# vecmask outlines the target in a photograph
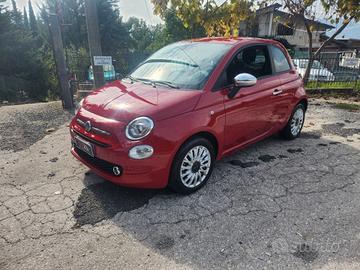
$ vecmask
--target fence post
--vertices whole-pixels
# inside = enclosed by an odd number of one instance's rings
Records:
[[[320,73],[319,75],[320,71],[318,68],[316,75],[316,79],[315,88],[317,92],[318,90],[318,84]],[[313,65],[315,60],[316,62],[317,57],[313,59]],[[321,62],[321,56],[319,56],[319,62]],[[310,76],[312,67],[310,67],[310,71],[309,78]]]
[[[355,92],[359,91],[359,93],[360,93],[360,84],[359,86],[359,90],[358,89],[357,90],[360,79],[360,64],[358,67],[358,74],[356,80],[355,78],[354,92]]]

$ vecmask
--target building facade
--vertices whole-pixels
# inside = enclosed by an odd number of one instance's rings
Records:
[[[281,6],[280,4],[274,4],[257,10],[256,13],[255,21],[252,26],[252,32],[250,35],[260,37],[284,39],[297,50],[307,50],[309,45],[309,39],[304,22],[301,17],[296,17],[290,14],[280,10]],[[322,41],[321,37],[327,30],[335,28],[333,26],[317,21],[307,19],[313,30],[313,35],[312,40],[314,49],[320,47]],[[249,35],[249,33],[246,33],[248,28],[248,22],[240,24],[239,35]]]

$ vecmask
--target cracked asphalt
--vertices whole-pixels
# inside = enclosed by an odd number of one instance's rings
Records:
[[[360,113],[336,109],[325,100],[311,100],[302,136],[295,141],[284,141],[274,136],[224,159],[216,164],[212,177],[203,189],[189,196],[181,196],[166,190],[135,190],[116,186],[93,174],[71,156],[69,152],[70,142],[66,123],[55,131],[20,151],[10,151],[4,146],[0,158],[0,269],[270,269],[360,269]]]

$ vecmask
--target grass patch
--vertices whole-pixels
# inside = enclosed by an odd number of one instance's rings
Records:
[[[356,89],[359,90],[360,90],[360,82],[355,83],[357,82],[354,81],[350,82],[317,82],[311,81],[306,84],[306,88],[313,89],[315,88],[320,89],[354,89],[356,85]]]
[[[338,103],[334,104],[334,107],[340,109],[354,111],[360,110],[360,105],[352,103]]]

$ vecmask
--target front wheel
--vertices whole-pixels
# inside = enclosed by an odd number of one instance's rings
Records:
[[[196,138],[187,142],[181,147],[174,160],[173,163],[169,181],[169,187],[179,193],[189,194],[201,188],[207,181],[211,175],[215,158],[215,153],[213,145],[209,141],[204,138]]]
[[[293,111],[292,115],[284,129],[281,131],[281,135],[286,139],[291,140],[297,138],[300,134],[304,123],[305,117],[305,109],[303,105],[302,104],[298,104]]]

